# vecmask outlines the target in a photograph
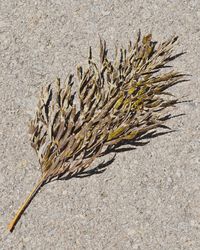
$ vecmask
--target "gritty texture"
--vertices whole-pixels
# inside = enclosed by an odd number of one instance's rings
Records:
[[[114,1],[64,0],[44,1],[18,0],[6,1],[0,0],[0,112],[1,116],[0,125],[0,249],[70,249],[118,249],[157,250],[200,249],[200,73],[200,4],[199,0],[150,0],[138,1],[123,0]],[[161,41],[175,35],[179,36],[177,52],[188,51],[172,64],[177,70],[190,74],[190,81],[182,83],[171,89],[176,95],[192,101],[180,103],[173,111],[174,115],[185,114],[168,121],[168,125],[177,131],[176,132],[153,138],[144,146],[138,146],[133,150],[119,153],[113,163],[101,174],[83,178],[76,178],[66,181],[55,181],[43,187],[25,212],[12,234],[7,231],[7,224],[30,191],[40,175],[38,160],[30,145],[27,129],[28,122],[34,113],[40,86],[55,80],[59,76],[63,81],[69,73],[74,73],[76,65],[86,62],[90,44],[97,53],[99,44],[99,35],[107,41],[112,55],[114,44],[127,44],[129,39],[134,39],[139,28],[144,33],[152,32],[154,39]]]

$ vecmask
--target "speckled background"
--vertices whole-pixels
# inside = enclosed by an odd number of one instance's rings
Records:
[[[191,250],[200,250],[200,65],[200,0],[194,0],[122,0],[115,1],[63,0],[14,0],[6,1],[0,0],[0,127],[0,249],[59,249],[88,249],[99,249],[176,250],[180,249]],[[190,80],[173,88],[174,93],[179,97],[187,95],[190,102],[185,102],[177,106],[172,113],[177,114],[186,113],[167,122],[176,132],[152,139],[149,144],[131,151],[120,153],[104,173],[86,178],[53,182],[42,188],[22,217],[12,235],[6,230],[7,224],[30,191],[40,175],[40,170],[36,155],[30,145],[27,130],[27,124],[34,112],[40,87],[47,82],[53,82],[57,76],[64,80],[69,73],[73,73],[77,64],[86,63],[89,44],[97,54],[100,36],[107,40],[111,53],[115,43],[126,45],[129,39],[134,39],[139,28],[144,33],[152,32],[155,40],[163,40],[175,34],[180,37],[176,52],[188,51],[185,55],[177,59],[173,64],[177,70],[191,74]]]

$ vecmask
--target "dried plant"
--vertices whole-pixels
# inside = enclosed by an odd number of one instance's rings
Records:
[[[175,37],[163,43],[157,45],[152,39],[151,33],[141,39],[140,32],[134,45],[130,42],[127,49],[121,48],[119,51],[116,47],[116,54],[113,61],[108,59],[107,54],[106,42],[100,39],[100,63],[98,66],[93,60],[91,47],[89,52],[88,67],[85,71],[82,67],[77,67],[77,74],[79,82],[78,99],[78,104],[75,104],[75,93],[72,93],[73,75],[70,75],[68,82],[62,87],[58,78],[55,84],[51,84],[43,88],[41,94],[35,117],[31,122],[30,126],[31,142],[38,156],[41,167],[42,175],[35,187],[8,226],[11,232],[25,209],[34,196],[41,187],[54,178],[60,178],[64,176],[71,177],[83,171],[91,165],[94,160],[120,143],[131,141],[145,133],[162,125],[163,123],[163,112],[168,106],[172,106],[177,103],[177,99],[174,99],[172,94],[165,92],[168,88],[178,83],[182,79],[182,75],[174,71],[159,71],[163,68],[166,68],[166,64],[177,56],[173,54],[173,45],[177,38]]]

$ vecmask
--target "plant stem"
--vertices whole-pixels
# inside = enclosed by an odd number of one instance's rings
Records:
[[[20,218],[24,211],[32,200],[39,190],[46,180],[46,174],[42,176],[34,187],[30,194],[29,195],[21,206],[18,210],[15,216],[12,221],[8,224],[8,228],[11,233],[13,231],[16,224]]]

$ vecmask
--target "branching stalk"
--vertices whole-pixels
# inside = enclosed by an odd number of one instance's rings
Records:
[[[177,99],[172,94],[167,91],[170,87],[181,82],[183,75],[173,70],[167,71],[167,64],[178,56],[173,54],[173,46],[178,37],[173,37],[163,43],[158,44],[152,41],[151,33],[141,39],[140,32],[135,43],[130,42],[127,48],[116,49],[116,56],[112,61],[108,57],[108,52],[105,41],[100,40],[100,60],[97,64],[93,59],[92,50],[90,47],[88,62],[88,66],[85,70],[80,65],[77,69],[78,89],[74,94],[72,91],[72,86],[74,82],[73,74],[69,76],[68,82],[62,84],[58,78],[55,84],[50,84],[42,89],[35,116],[30,125],[31,144],[37,154],[41,168],[42,176],[24,203],[20,208],[13,219],[8,226],[8,230],[12,231],[15,225],[28,205],[42,185],[54,178],[58,178],[70,177],[82,172],[92,164],[95,159],[111,149],[114,150],[120,145],[124,143],[131,143],[136,140],[142,135],[164,125],[164,112],[169,106],[173,106],[177,103]]]

